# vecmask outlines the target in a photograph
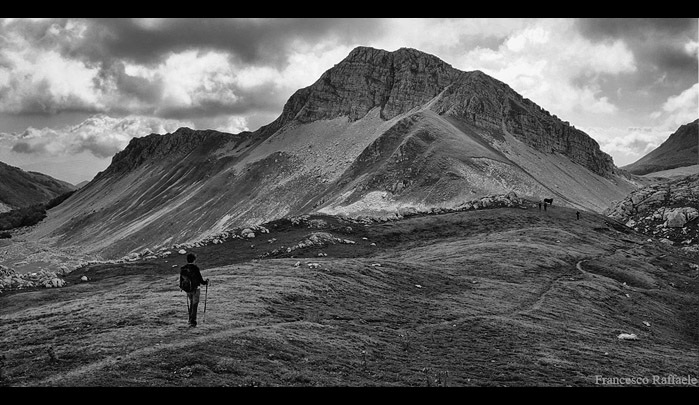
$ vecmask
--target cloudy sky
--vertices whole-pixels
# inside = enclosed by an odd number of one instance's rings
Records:
[[[124,148],[132,137],[171,132],[182,126],[231,132],[253,131],[277,118],[291,93],[316,81],[322,73],[343,59],[356,46],[370,46],[391,51],[408,46],[434,55],[464,72],[478,69],[510,85],[516,91],[592,136],[620,167],[633,162],[663,142],[679,126],[699,118],[698,47],[697,19],[389,19],[367,18],[339,19],[0,19],[0,161],[28,170],[43,172],[74,184],[91,178],[110,164],[112,155]]]

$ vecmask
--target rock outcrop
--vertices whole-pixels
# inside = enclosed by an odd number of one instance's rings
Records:
[[[23,274],[19,274],[14,270],[6,266],[0,265],[0,293],[4,290],[33,288],[37,287],[52,288],[56,288],[63,287],[66,283],[64,279],[60,278],[55,272],[43,270],[36,272]]]
[[[637,231],[645,233],[651,236],[659,237],[681,245],[699,245],[699,187],[699,175],[693,175],[682,178],[658,182],[639,189],[631,193],[627,197],[611,206],[604,214],[616,220]]]

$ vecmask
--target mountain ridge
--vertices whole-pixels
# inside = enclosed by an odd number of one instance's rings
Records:
[[[637,175],[645,175],[651,173],[693,165],[699,164],[699,119],[692,122],[682,125],[674,132],[658,147],[631,164],[622,167],[622,169]]]
[[[76,189],[73,185],[45,174],[33,171],[25,171],[17,167],[0,162],[0,212],[45,202],[62,194]]]

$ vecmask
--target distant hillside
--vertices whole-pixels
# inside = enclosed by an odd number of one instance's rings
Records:
[[[650,173],[699,164],[699,137],[698,126],[699,120],[695,120],[694,122],[683,125],[664,142],[658,147],[637,161],[621,168],[637,175],[644,175]]]
[[[8,211],[14,208],[18,208],[45,202],[62,194],[75,189],[75,187],[69,183],[56,179],[44,174],[36,172],[27,172],[19,168],[0,162],[0,211]]]
[[[699,174],[699,164],[695,164],[697,165],[686,166],[665,170],[654,172],[649,173],[643,176],[647,178],[667,178],[684,177],[696,174]]]

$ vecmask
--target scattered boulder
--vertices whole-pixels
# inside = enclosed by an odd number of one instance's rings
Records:
[[[676,228],[680,228],[684,227],[686,223],[691,221],[698,217],[699,217],[699,212],[696,208],[690,207],[680,207],[682,208],[669,209],[665,210],[662,218],[666,220],[665,225],[667,227]]]
[[[7,289],[19,289],[40,287],[51,288],[63,287],[66,284],[64,279],[59,278],[55,271],[41,270],[37,272],[22,274],[18,274],[12,269],[8,267],[0,265],[0,291]]]
[[[622,333],[617,336],[618,339],[623,340],[638,340],[638,338],[636,334],[632,334]]]

